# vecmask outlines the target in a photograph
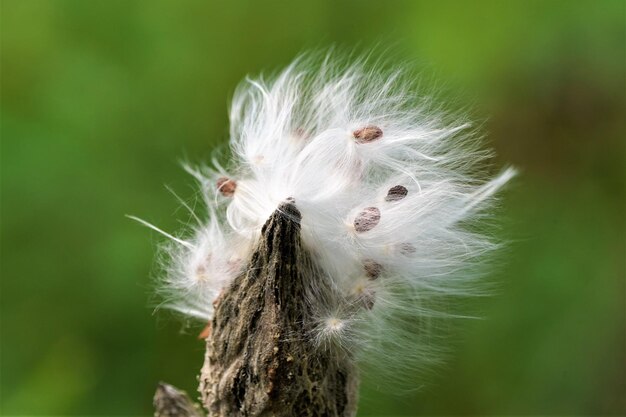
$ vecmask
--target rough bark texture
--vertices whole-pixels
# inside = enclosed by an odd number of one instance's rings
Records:
[[[311,332],[315,324],[311,307],[304,296],[315,288],[315,294],[325,291],[322,279],[311,282],[312,270],[310,259],[300,242],[300,214],[292,200],[280,206],[263,227],[261,238],[246,271],[239,276],[217,301],[211,334],[207,339],[205,361],[201,371],[199,389],[203,403],[211,417],[239,416],[254,417],[260,416],[343,417],[353,416],[356,411],[358,377],[350,358],[336,350],[319,348],[311,342]]]
[[[204,415],[198,405],[194,404],[185,392],[178,389],[168,384],[162,382],[158,384],[156,392],[154,396],[153,402],[155,409],[154,417],[203,417]]]

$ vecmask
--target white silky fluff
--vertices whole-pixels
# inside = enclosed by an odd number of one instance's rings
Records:
[[[192,317],[210,321],[213,311],[212,301],[243,270],[263,224],[282,202],[291,197],[302,214],[302,239],[322,274],[310,279],[329,279],[337,296],[330,300],[306,300],[319,311],[318,325],[312,339],[322,344],[331,343],[359,352],[379,352],[390,357],[393,350],[428,361],[425,335],[429,317],[446,314],[441,296],[472,294],[482,261],[497,244],[479,232],[482,220],[489,218],[494,195],[515,173],[508,168],[491,180],[484,180],[485,161],[491,154],[481,149],[480,139],[467,122],[445,114],[429,96],[420,96],[410,76],[401,70],[383,71],[362,60],[348,66],[333,58],[310,55],[299,59],[271,80],[248,79],[236,90],[230,112],[232,162],[226,170],[216,162],[214,168],[187,169],[199,180],[210,215],[207,224],[199,223],[192,238],[173,242],[168,274],[162,288],[172,307]],[[375,206],[381,215],[378,223],[366,231],[358,231],[354,223],[364,209]],[[383,135],[364,144],[354,134],[365,127],[381,129]],[[221,176],[236,182],[235,194],[225,198],[215,184]],[[385,201],[390,188],[400,185],[406,188],[406,196],[396,201]],[[368,262],[382,266],[380,276],[367,278],[363,265]]]

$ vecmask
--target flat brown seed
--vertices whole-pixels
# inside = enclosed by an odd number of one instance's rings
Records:
[[[401,199],[405,198],[408,193],[408,192],[407,188],[401,185],[397,185],[392,187],[388,190],[387,196],[385,197],[385,201],[389,202],[403,200]]]
[[[356,232],[360,233],[368,231],[375,227],[379,223],[381,215],[380,210],[375,207],[367,207],[362,211],[358,214],[354,221],[354,227]]]
[[[310,135],[305,129],[301,128],[295,128],[293,132],[293,136],[300,139],[309,139],[310,137]]]
[[[212,325],[211,322],[208,322],[208,323],[201,332],[198,336],[198,339],[202,340],[208,338],[211,334],[212,329]]]
[[[374,307],[375,301],[375,296],[373,293],[369,293],[360,297],[359,301],[361,302],[362,306],[368,310],[370,310]]]
[[[352,133],[354,137],[358,143],[368,143],[378,139],[382,137],[383,133],[382,129],[376,126],[371,126],[371,125],[356,130]]]
[[[370,259],[368,259],[364,261],[363,266],[366,276],[371,280],[373,280],[377,279],[382,271],[382,265]]]
[[[399,245],[399,249],[402,254],[406,256],[410,256],[416,252],[416,249],[414,245],[410,243],[403,243]]]
[[[216,183],[218,189],[223,196],[228,197],[232,197],[236,189],[237,185],[236,181],[230,179],[226,177],[220,177]]]

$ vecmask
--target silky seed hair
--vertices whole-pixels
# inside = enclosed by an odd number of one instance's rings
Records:
[[[231,159],[225,168],[215,160],[211,167],[185,167],[199,182],[210,220],[197,223],[191,238],[174,237],[168,251],[167,273],[159,288],[167,306],[205,322],[212,318],[214,301],[238,274],[243,273],[265,220],[285,201],[293,201],[301,214],[302,241],[316,266],[308,279],[329,282],[334,294],[330,299],[321,299],[313,290],[306,301],[318,315],[310,341],[321,346],[340,347],[366,361],[379,362],[382,357],[388,370],[394,357],[401,358],[398,369],[435,361],[437,332],[429,332],[429,318],[448,316],[447,298],[479,293],[479,278],[489,255],[499,244],[479,230],[492,216],[495,194],[514,174],[513,168],[506,169],[491,179],[485,178],[491,153],[482,148],[480,137],[466,120],[443,112],[432,97],[419,89],[414,77],[404,69],[386,70],[363,59],[347,63],[330,55],[309,54],[301,57],[274,77],[247,78],[236,90],[230,110],[230,137]]]

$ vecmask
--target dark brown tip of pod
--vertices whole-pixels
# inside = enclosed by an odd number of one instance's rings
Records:
[[[370,125],[356,130],[352,133],[354,137],[358,143],[368,143],[378,139],[383,136],[383,131],[379,127]]]
[[[237,185],[236,181],[233,180],[226,177],[220,177],[216,183],[218,189],[223,196],[228,197],[232,197],[236,189]]]
[[[368,259],[363,262],[363,268],[367,277],[371,280],[373,280],[377,279],[382,271],[382,265],[370,259]]]
[[[302,217],[301,213],[298,209],[295,204],[295,199],[292,197],[288,197],[284,202],[279,205],[278,210],[279,212],[291,220],[295,221],[296,223],[300,223]]]
[[[356,232],[360,233],[368,231],[375,227],[379,223],[381,216],[380,210],[375,207],[367,207],[357,215],[354,221],[354,227]]]
[[[408,193],[408,192],[407,188],[401,185],[397,185],[392,187],[388,190],[387,196],[385,197],[385,201],[389,202],[403,200],[401,199],[405,198]]]

